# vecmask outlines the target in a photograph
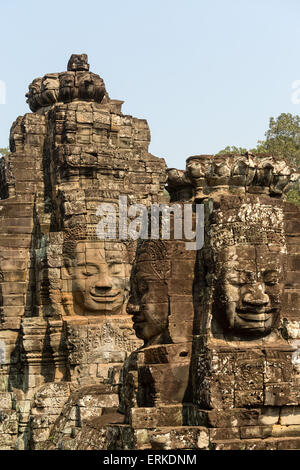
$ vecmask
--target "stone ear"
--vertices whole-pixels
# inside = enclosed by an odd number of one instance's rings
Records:
[[[62,267],[61,270],[62,279],[72,279],[73,275],[72,271],[72,267],[71,263],[67,262],[65,263],[65,267]]]

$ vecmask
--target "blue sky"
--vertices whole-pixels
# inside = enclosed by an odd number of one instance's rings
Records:
[[[7,145],[10,126],[17,116],[29,111],[24,95],[31,80],[48,72],[60,72],[65,70],[71,53],[87,53],[92,71],[101,75],[112,99],[124,99],[123,112],[149,121],[152,138],[150,150],[153,154],[165,158],[169,167],[184,168],[187,156],[203,153],[214,153],[229,144],[251,148],[264,136],[270,116],[277,116],[284,111],[300,115],[300,104],[292,104],[292,83],[300,78],[300,0],[167,0],[115,0],[111,2],[99,0],[52,0],[48,2],[33,0],[1,0],[1,53],[0,80],[6,83],[6,104],[0,104],[0,148]]]

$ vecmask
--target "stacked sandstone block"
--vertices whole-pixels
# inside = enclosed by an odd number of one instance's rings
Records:
[[[138,202],[148,204],[162,200],[165,178],[165,161],[148,153],[150,131],[146,121],[121,114],[122,101],[109,99],[102,78],[88,70],[87,55],[72,55],[68,65],[68,71],[58,74],[47,74],[31,83],[27,97],[32,113],[17,118],[11,129],[10,142],[11,153],[2,159],[0,172],[1,210],[0,258],[1,284],[0,344],[1,348],[1,393],[10,393],[14,390],[15,409],[19,422],[17,445],[12,439],[11,447],[32,447],[46,439],[52,425],[70,396],[73,383],[77,388],[106,381],[116,384],[124,357],[139,345],[139,341],[135,338],[130,317],[125,313],[115,319],[74,318],[63,309],[61,293],[64,289],[64,267],[62,253],[65,228],[80,224],[94,229],[99,221],[95,211],[101,202],[113,203],[117,208],[120,195],[129,195],[128,204]],[[116,337],[117,351],[112,350],[112,342],[104,338],[121,329],[121,340]],[[45,415],[51,402],[56,403],[47,419]],[[37,406],[35,399],[41,388],[42,392]],[[87,355],[92,345],[92,358]],[[62,389],[56,386],[62,382]]]

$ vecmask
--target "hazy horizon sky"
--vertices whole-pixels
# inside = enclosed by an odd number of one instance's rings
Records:
[[[1,2],[1,53],[0,82],[6,86],[5,104],[0,104],[0,147],[7,147],[10,127],[17,116],[30,112],[24,96],[31,81],[47,73],[65,71],[71,53],[88,53],[90,70],[102,77],[111,98],[124,100],[123,113],[148,120],[151,131],[150,153],[165,158],[169,167],[184,168],[187,156],[198,154],[215,153],[229,144],[248,148],[255,147],[258,139],[263,139],[270,117],[285,112],[300,114],[300,104],[292,103],[292,84],[300,78],[300,2],[295,0],[188,0],[184,2],[177,0],[133,0],[108,2],[92,0],[86,3],[78,0],[53,0],[47,4],[34,0]]]

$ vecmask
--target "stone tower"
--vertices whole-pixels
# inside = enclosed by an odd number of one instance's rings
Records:
[[[130,318],[126,313],[130,273],[135,246],[125,241],[99,241],[96,232],[98,221],[97,208],[101,202],[118,207],[120,196],[128,196],[128,204],[139,203],[147,205],[162,200],[166,173],[165,161],[148,153],[151,132],[145,120],[121,114],[122,101],[110,99],[102,79],[90,71],[86,54],[71,55],[66,72],[49,74],[34,80],[29,86],[27,101],[32,112],[18,118],[12,125],[10,137],[10,154],[2,159],[0,187],[1,205],[0,266],[1,271],[0,358],[0,407],[2,415],[0,448],[38,448],[39,442],[45,440],[50,427],[60,413],[72,390],[99,384],[108,387],[103,396],[109,392],[108,407],[117,405],[117,388],[119,371],[127,354],[137,348],[140,342],[135,336]]]

